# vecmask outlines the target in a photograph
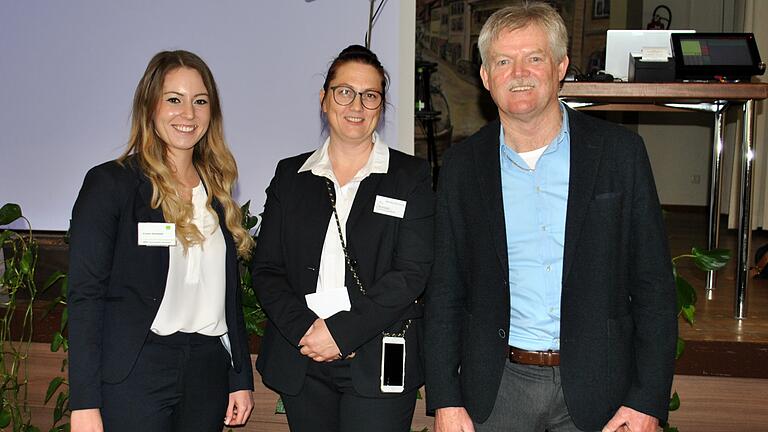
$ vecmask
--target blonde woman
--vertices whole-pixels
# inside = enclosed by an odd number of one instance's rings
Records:
[[[223,426],[244,424],[252,409],[252,373],[239,292],[237,257],[249,255],[253,240],[241,226],[241,213],[231,194],[237,175],[236,163],[223,138],[222,116],[216,84],[207,65],[196,55],[187,51],[159,52],[151,60],[136,90],[133,103],[131,132],[127,150],[120,158],[89,170],[74,207],[71,225],[69,303],[69,369],[73,432],[108,431],[221,431]]]

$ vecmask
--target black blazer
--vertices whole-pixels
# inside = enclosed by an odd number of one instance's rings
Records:
[[[70,230],[68,307],[69,311],[69,359],[70,405],[72,409],[96,408],[101,406],[101,382],[116,383],[126,378],[133,367],[162,301],[167,278],[169,255],[167,248],[138,246],[137,222],[164,222],[162,210],[151,208],[152,184],[140,169],[135,158],[130,156],[121,167],[115,160],[92,168],[87,174],[74,207]],[[241,303],[236,245],[224,222],[224,211],[215,199],[212,204],[217,213],[226,244],[226,289],[225,312],[232,353],[234,369],[230,370],[230,391],[253,389],[253,379]]]
[[[571,153],[569,193],[567,207],[561,309],[561,377],[566,404],[577,427],[587,430],[599,430],[622,404],[665,421],[673,372],[677,328],[675,288],[662,215],[647,155],[641,138],[623,128],[569,109]],[[502,200],[499,155],[499,121],[495,121],[446,153],[440,177],[436,215],[436,254],[434,271],[427,290],[425,320],[428,409],[464,405],[475,422],[482,422],[491,414],[506,359],[510,304],[505,222]]]
[[[423,383],[421,352],[421,306],[414,303],[424,290],[432,261],[434,201],[428,166],[424,161],[390,149],[389,168],[387,174],[372,174],[362,181],[355,197],[346,226],[348,251],[357,264],[357,271],[368,295],[361,295],[348,269],[345,278],[351,302],[351,311],[337,313],[325,322],[343,354],[357,353],[350,362],[354,388],[360,394],[373,397],[386,397],[380,390],[381,332],[400,330],[407,318],[415,319],[406,336],[406,390],[417,388]],[[256,292],[269,319],[256,365],[265,385],[281,393],[293,395],[299,392],[303,384],[309,359],[299,352],[298,343],[317,316],[307,307],[304,295],[315,292],[322,249],[332,210],[325,180],[309,172],[297,172],[311,154],[307,153],[281,161],[268,188],[264,214],[252,269]],[[404,219],[373,213],[376,195],[407,201]]]

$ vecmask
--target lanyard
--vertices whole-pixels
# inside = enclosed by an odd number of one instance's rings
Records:
[[[344,238],[338,214],[336,208],[336,204],[335,195],[333,191],[333,183],[327,178],[325,178],[327,190],[328,192],[332,207],[333,213],[336,223],[341,244],[345,259],[345,262],[351,273],[359,290],[364,296],[368,294],[364,288],[356,270],[357,263],[350,258]],[[408,319],[403,328],[399,333],[392,333],[382,332],[383,336],[405,337],[405,334],[411,324],[411,320]]]

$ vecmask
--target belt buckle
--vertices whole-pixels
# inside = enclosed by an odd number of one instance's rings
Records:
[[[540,356],[540,365],[545,366],[552,366],[552,357],[553,351],[549,350],[545,352],[539,352]]]

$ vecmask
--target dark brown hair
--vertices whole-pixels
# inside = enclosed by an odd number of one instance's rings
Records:
[[[377,70],[381,77],[382,101],[382,115],[385,110],[386,104],[386,94],[389,82],[389,76],[381,63],[375,53],[361,45],[350,45],[341,51],[331,63],[326,74],[326,78],[323,87],[327,98],[330,82],[334,79],[339,68],[345,64],[353,62],[359,63],[371,66]]]

